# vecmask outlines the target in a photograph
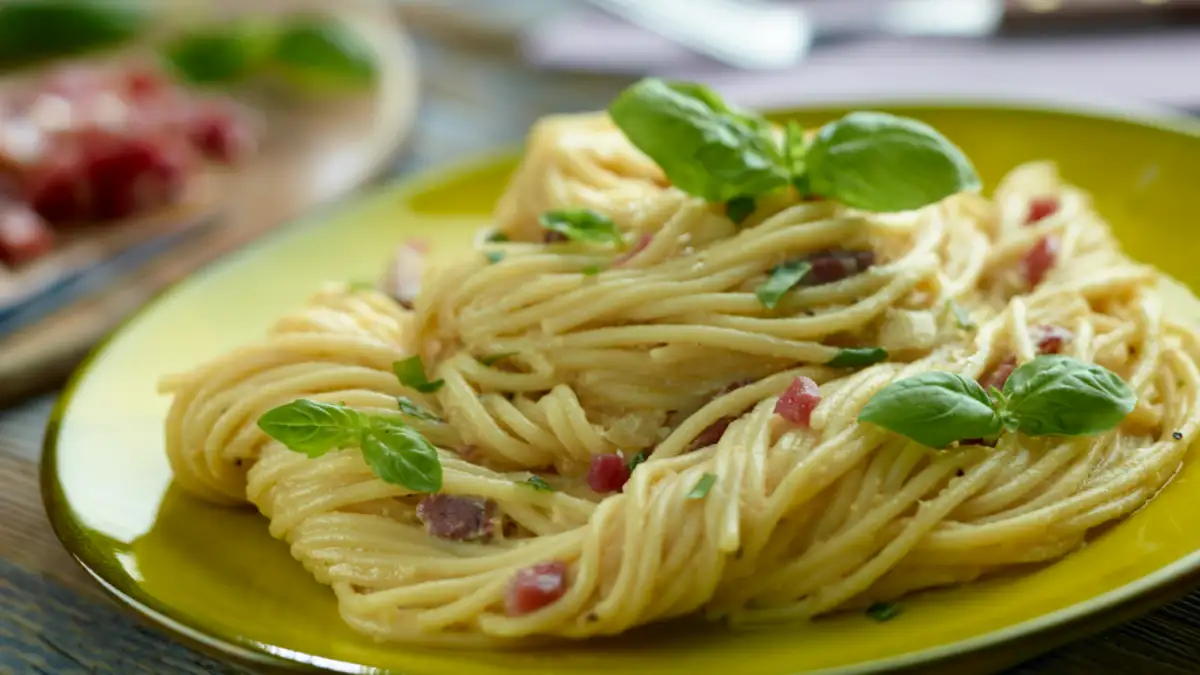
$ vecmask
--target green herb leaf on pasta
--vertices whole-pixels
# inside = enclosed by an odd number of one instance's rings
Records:
[[[500,361],[517,354],[517,352],[506,352],[504,353],[500,353],[477,358],[477,361],[484,366],[491,366]]]
[[[421,407],[407,397],[401,396],[397,398],[398,409],[404,414],[416,419],[439,422],[444,421],[439,416]]]
[[[549,211],[541,214],[539,222],[543,229],[558,233],[572,241],[622,246],[624,241],[614,222],[608,216],[587,208],[577,208]]]
[[[964,308],[953,300],[948,300],[949,307],[955,318],[955,324],[961,330],[967,331],[976,329],[977,325]]]
[[[324,17],[300,15],[292,18],[280,31],[269,56],[269,68],[278,76],[301,91],[313,93],[368,88],[376,82],[378,71],[373,51],[358,32],[339,20]]]
[[[732,222],[739,225],[755,211],[756,207],[756,200],[752,197],[737,197],[726,202],[726,214]]]
[[[555,491],[554,487],[546,481],[541,476],[533,475],[521,483],[528,486],[538,491],[546,491],[551,492]]]
[[[1086,435],[1106,431],[1118,425],[1136,406],[1137,396],[1120,377],[1100,366],[1060,355],[1042,355],[1015,369],[1004,385],[1005,411],[1011,416],[1020,432],[1031,436],[1054,435]]]
[[[434,393],[444,385],[444,380],[429,381],[419,356],[414,356],[402,361],[398,361],[393,364],[393,370],[401,384],[422,393]]]
[[[378,284],[374,282],[358,280],[360,281],[356,281],[348,282],[347,289],[352,292],[364,292],[376,290],[378,289]]]
[[[498,263],[504,259],[506,255],[504,251],[489,251],[484,254],[486,258],[490,264],[494,264]]]
[[[810,271],[812,267],[808,261],[797,260],[785,263],[774,268],[769,272],[768,279],[755,289],[755,293],[761,304],[770,309],[775,308],[782,297],[802,280]]]
[[[806,149],[806,142],[802,126],[794,120],[790,120],[785,127],[784,144],[784,156],[786,167],[790,175],[792,184],[803,197],[808,191],[805,157]]]
[[[484,241],[491,243],[500,243],[509,242],[510,240],[509,236],[501,230],[493,230],[487,234]]]
[[[627,464],[628,469],[631,471],[647,460],[646,452],[642,451],[634,455]]]
[[[586,266],[580,270],[581,274],[588,276],[593,276],[599,274],[602,270],[601,266],[595,265]]]
[[[866,611],[868,617],[878,622],[884,622],[896,617],[903,612],[899,605],[894,603],[877,602],[870,605]]]
[[[420,493],[435,493],[442,488],[443,470],[435,447],[419,433],[410,427],[390,422],[381,418],[374,418],[362,434],[361,450],[364,459],[375,475],[384,481]]]
[[[693,488],[686,496],[687,499],[694,500],[701,499],[706,497],[715,483],[717,476],[711,473],[704,473],[699,479]]]
[[[836,368],[862,368],[886,360],[888,353],[883,347],[870,347],[868,348],[841,348],[835,357],[824,365]]]
[[[787,184],[790,177],[769,125],[761,117],[727,106],[716,93],[700,85],[687,83],[671,83],[648,77],[628,87],[608,107],[609,116],[631,143],[654,161],[677,189],[715,203],[727,202],[738,197],[761,195]]]
[[[300,399],[272,409],[262,415],[257,423],[261,430],[291,450],[314,458],[333,450],[354,445],[358,440],[366,419],[354,409],[343,406],[304,399]]]
[[[858,422],[869,422],[905,436],[929,447],[942,448],[955,441],[974,438],[989,438],[997,436],[1002,430],[1001,419],[984,389],[975,381],[954,373],[932,371],[894,381],[875,394],[862,409],[858,417]]]
[[[919,208],[960,192],[979,190],[980,181],[971,163],[961,150],[933,128],[919,121],[880,112],[861,111],[852,113],[821,128],[808,149],[805,160],[809,188],[817,195],[834,199],[849,206],[870,211],[900,211]]]

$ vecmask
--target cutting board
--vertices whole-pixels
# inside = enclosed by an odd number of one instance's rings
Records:
[[[267,130],[259,154],[233,174],[213,178],[199,189],[218,192],[215,199],[204,199],[212,207],[159,214],[146,224],[123,229],[124,234],[97,242],[80,253],[95,264],[78,266],[78,274],[63,277],[30,303],[3,318],[7,325],[20,327],[0,338],[0,408],[60,384],[92,347],[133,312],[165,288],[215,260],[312,209],[354,191],[389,166],[405,142],[415,120],[419,87],[414,48],[396,14],[388,2],[369,0],[295,0],[287,5],[307,4],[338,17],[358,30],[374,51],[379,65],[378,84],[374,91],[346,99],[297,102],[269,94],[248,101],[264,114]],[[142,228],[157,228],[155,236],[131,247],[129,240]]]

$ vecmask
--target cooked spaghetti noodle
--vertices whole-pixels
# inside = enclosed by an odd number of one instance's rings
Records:
[[[473,643],[544,636],[582,638],[696,612],[740,625],[808,618],[1063,556],[1083,543],[1089,531],[1141,507],[1170,479],[1197,433],[1200,341],[1195,331],[1165,314],[1156,271],[1128,260],[1084,193],[1060,182],[1051,164],[1029,164],[1012,171],[990,199],[963,193],[914,211],[881,215],[785,194],[763,200],[739,226],[718,206],[682,193],[600,114],[551,118],[534,128],[523,164],[497,208],[497,223],[510,241],[479,244],[499,262],[477,252],[427,274],[412,310],[381,293],[331,284],[298,313],[280,319],[267,338],[162,383],[174,400],[166,426],[167,448],[178,483],[199,497],[226,504],[252,503],[307,569],[336,592],[343,618],[359,631],[389,641]],[[1046,349],[1055,350],[1120,374],[1137,396],[1137,405],[1118,427],[1100,434],[1070,437],[1005,434],[994,442],[935,451],[855,418],[868,400],[892,381],[926,371],[948,371],[984,381]],[[486,505],[497,526],[480,540],[436,535],[420,506],[427,497],[378,477],[355,446],[309,458],[276,442],[255,424],[265,412],[298,399],[343,405],[371,415],[394,415],[401,395],[433,414],[404,420],[437,447],[444,477],[440,493]],[[798,287],[769,309],[755,296],[755,286],[787,259],[870,250],[874,258],[839,279]],[[623,252],[569,241],[544,244],[537,216],[548,210],[580,205],[607,215],[636,246]],[[566,582],[551,603],[513,612],[514,579],[553,562]],[[777,416],[781,396],[799,376],[819,384],[820,398],[806,427]],[[618,454],[624,462],[645,455],[619,491],[599,495],[585,477],[597,457]],[[442,388],[424,392],[398,381],[392,364],[417,355]],[[856,370],[826,365],[845,348],[884,347],[888,359]],[[1048,241],[1056,243],[1054,263],[1031,284],[1029,252]],[[1031,209],[1048,198],[1056,208],[1029,223]]]

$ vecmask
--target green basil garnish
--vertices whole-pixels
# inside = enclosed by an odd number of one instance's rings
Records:
[[[546,230],[558,233],[572,241],[606,244],[623,245],[624,241],[612,220],[608,216],[587,208],[579,208],[544,212],[539,218],[540,225]]]
[[[992,397],[975,381],[954,373],[929,372],[895,381],[876,393],[859,414],[858,421],[873,423],[933,448],[942,448],[955,441],[996,438],[1002,431],[1019,432],[1030,436],[1059,435],[1072,436],[1100,433],[1116,426],[1135,408],[1136,396],[1124,381],[1103,367],[1060,355],[1043,355],[1015,369],[1006,382],[1003,391],[994,390]]]
[[[402,385],[423,393],[434,393],[444,385],[444,380],[429,381],[419,356],[414,356],[402,361],[398,361],[393,364],[393,371]]]
[[[1070,436],[1095,434],[1116,427],[1136,406],[1136,396],[1121,378],[1099,365],[1083,362],[1063,355],[1041,355],[1014,370],[1004,385],[1005,412],[1013,417],[1019,431],[1029,436],[1058,435]]]
[[[740,225],[748,217],[753,213],[756,208],[756,200],[752,197],[737,197],[726,202],[726,214],[729,219],[736,224]]]
[[[998,435],[1002,429],[1001,419],[987,394],[977,382],[954,373],[933,371],[898,380],[883,388],[870,399],[858,416],[859,422],[870,422],[912,439],[928,447],[942,448],[955,441],[974,438],[989,438]]]
[[[700,85],[685,83],[671,83],[648,77],[628,87],[608,107],[609,116],[631,143],[654,161],[676,188],[714,203],[727,202],[738,197],[761,195],[787,184],[790,177],[769,126],[761,117],[729,107],[712,91]]]
[[[645,451],[641,451],[634,455],[627,464],[628,469],[633,470],[638,466],[646,461],[647,457]]]
[[[258,419],[259,428],[291,450],[315,458],[336,449],[357,446],[374,474],[382,480],[417,492],[434,493],[441,489],[443,476],[436,448],[417,431],[395,420],[361,413],[345,406],[302,399],[271,409]]]
[[[834,199],[849,206],[870,211],[901,211],[922,207],[963,191],[977,191],[981,183],[970,162],[960,149],[931,127],[919,121],[879,112],[854,112],[821,128],[804,156],[809,187],[816,195]]]
[[[886,360],[888,353],[885,349],[878,347],[868,348],[841,348],[835,357],[829,361],[825,365],[836,368],[862,368]]]
[[[716,480],[717,476],[711,473],[704,473],[697,482],[690,492],[686,496],[687,499],[694,500],[701,499],[707,496]]]
[[[812,267],[808,261],[799,260],[787,262],[774,268],[768,273],[768,279],[755,289],[755,293],[761,304],[769,309],[773,309],[787,292],[801,281],[808,274]]]
[[[546,481],[542,477],[537,475],[532,475],[521,484],[529,486],[538,491],[548,491],[552,492],[556,490]]]
[[[977,325],[970,317],[966,310],[960,305],[953,300],[948,300],[949,306],[955,318],[955,324],[961,330],[967,331],[976,329]]]
[[[878,622],[885,622],[899,615],[902,611],[900,605],[893,603],[877,602],[870,605],[866,611],[868,617]]]
[[[506,254],[502,251],[489,251],[484,254],[486,258],[490,264],[494,264],[498,263],[504,259]]]
[[[434,421],[438,422],[443,421],[440,417],[425,409],[419,406],[409,398],[401,396],[397,398],[398,409],[404,414],[417,419],[428,421]]]
[[[581,274],[588,276],[593,276],[599,274],[602,270],[601,266],[595,265],[586,266],[580,270]]]

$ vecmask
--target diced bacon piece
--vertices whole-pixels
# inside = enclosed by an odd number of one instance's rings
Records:
[[[1032,225],[1049,216],[1056,212],[1059,208],[1059,202],[1057,197],[1052,195],[1034,197],[1030,202],[1025,222],[1026,225]]]
[[[91,211],[91,192],[85,163],[86,159],[80,149],[72,146],[56,148],[42,157],[41,161],[26,168],[22,178],[22,196],[24,201],[45,220],[56,223],[86,220]]]
[[[643,234],[632,248],[614,259],[613,266],[620,266],[627,262],[649,246],[653,239],[653,235],[649,234]]]
[[[86,160],[86,171],[92,197],[92,218],[102,220],[124,218],[163,208],[181,199],[186,188],[191,157],[187,148],[176,139],[162,139],[98,132],[83,135],[80,139]]]
[[[518,570],[512,578],[506,599],[506,614],[511,617],[523,616],[543,608],[553,603],[563,596],[567,589],[567,564],[560,561],[554,561],[537,564]]]
[[[411,241],[400,246],[386,270],[382,284],[382,290],[404,307],[411,309],[421,289],[422,278],[425,270],[424,250],[419,242],[415,244]]]
[[[811,422],[811,415],[820,402],[821,398],[818,385],[810,378],[803,376],[797,376],[777,401],[775,412],[786,420],[798,426],[809,427]]]
[[[614,454],[596,455],[592,457],[587,476],[587,483],[592,490],[600,494],[619,492],[631,476],[631,471],[626,464],[623,458]]]
[[[689,445],[688,451],[696,450],[714,445],[720,441],[728,427],[736,418],[727,416],[719,419],[697,435]]]
[[[205,157],[224,164],[235,164],[254,153],[256,141],[250,121],[230,102],[216,100],[200,102],[189,117],[187,133],[194,147]]]
[[[1056,264],[1061,245],[1060,241],[1057,236],[1049,235],[1038,240],[1022,259],[1022,267],[1024,271],[1026,280],[1031,288],[1038,286],[1052,267]]]
[[[24,204],[5,200],[0,203],[0,261],[14,267],[31,261],[46,253],[53,247],[54,239],[53,232],[41,218]]]
[[[985,373],[980,377],[979,382],[985,391],[990,391],[992,387],[1002,390],[1009,377],[1016,368],[1017,363],[1015,358],[1010,356]]]
[[[416,512],[418,517],[432,536],[453,541],[487,541],[492,538],[496,525],[496,511],[494,502],[482,498],[443,494],[435,494],[424,497],[418,505]]]
[[[816,252],[802,258],[812,265],[812,270],[800,281],[801,285],[810,286],[820,285],[835,282],[862,273],[875,264],[875,255],[873,251],[865,250],[830,249]]]
[[[1034,342],[1039,354],[1059,354],[1064,346],[1073,338],[1072,332],[1059,326],[1051,325],[1040,325],[1033,328],[1030,333],[1031,340]]]

